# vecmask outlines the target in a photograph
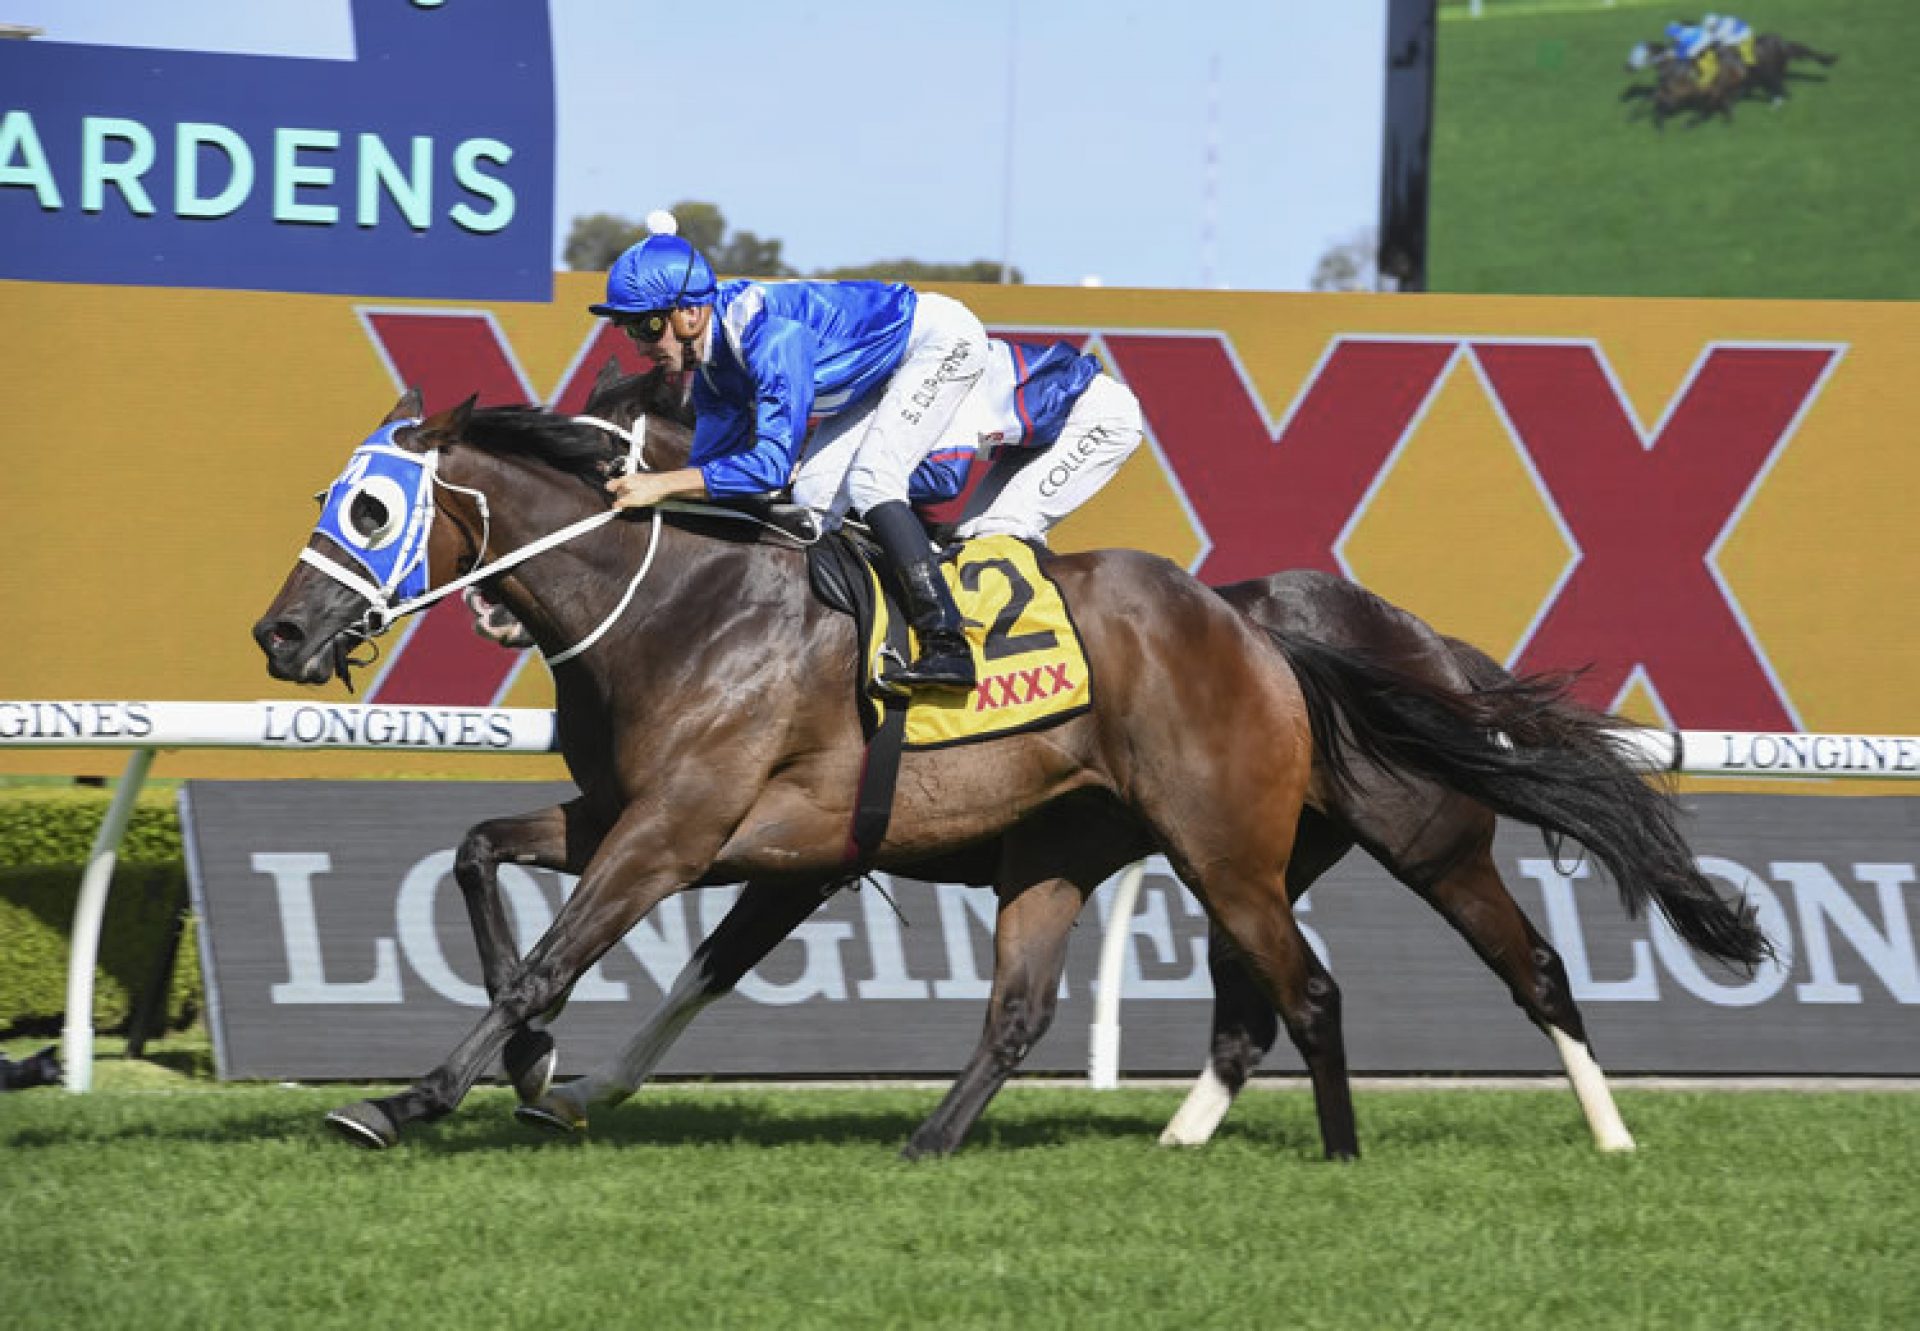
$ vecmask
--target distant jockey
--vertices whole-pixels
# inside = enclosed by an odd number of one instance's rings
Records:
[[[1756,61],[1756,39],[1751,25],[1735,16],[1710,14],[1701,22],[1711,42],[1722,49],[1736,51],[1742,62],[1750,68]]]
[[[1679,22],[1672,22],[1667,25],[1666,32],[1676,57],[1692,65],[1700,85],[1706,87],[1712,84],[1718,72],[1719,63],[1714,44],[1705,22],[1694,26]]]
[[[1709,33],[1706,23],[1692,24],[1676,21],[1667,24],[1665,31],[1673,53],[1681,59],[1695,61],[1711,50],[1713,39]]]

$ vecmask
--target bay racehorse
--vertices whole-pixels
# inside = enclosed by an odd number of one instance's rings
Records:
[[[1615,876],[1630,911],[1652,902],[1710,956],[1749,966],[1764,954],[1757,934],[1724,909],[1695,868],[1676,826],[1671,801],[1629,766],[1616,739],[1625,723],[1570,701],[1560,680],[1517,681],[1488,656],[1341,578],[1299,570],[1218,589],[1223,599],[1256,623],[1297,641],[1317,641],[1391,667],[1401,678],[1382,681],[1410,698],[1430,690],[1444,708],[1470,697],[1480,724],[1533,754],[1523,776],[1468,775],[1478,799],[1405,766],[1355,760],[1342,780],[1316,782],[1323,798],[1303,811],[1286,877],[1291,901],[1357,844],[1430,904],[1506,983],[1516,1003],[1551,1038],[1602,1150],[1632,1148],[1599,1070],[1559,959],[1509,894],[1491,855],[1496,810],[1592,847]],[[559,1130],[584,1129],[591,1107],[616,1103],[636,1090],[696,1014],[731,988],[816,907],[819,899],[751,883],[641,1030],[608,1065],[521,1107],[524,1120]],[[1073,895],[1048,906],[1044,895],[1008,899],[997,921],[995,982],[983,1038],[949,1099],[913,1137],[908,1154],[945,1153],[957,1147],[989,1099],[1051,1023]],[[1279,1032],[1274,1007],[1230,940],[1215,928],[1209,961],[1216,993],[1210,1063],[1162,1140],[1181,1145],[1205,1141]],[[642,408],[654,413],[649,460],[663,468],[684,463],[687,433],[658,421],[685,417],[683,405],[655,376],[619,382],[609,366],[588,409],[623,429]],[[460,880],[471,896],[494,893],[494,866],[526,853],[518,820],[498,820],[475,827],[460,850]],[[1083,843],[1069,880],[1083,893],[1151,844],[1135,832],[1117,828]],[[918,867],[918,876],[990,884],[998,874],[998,848],[989,846]]]
[[[536,409],[458,407],[429,417],[408,393],[330,489],[320,524],[254,631],[274,677],[317,684],[346,671],[354,644],[396,615],[478,576],[531,633],[554,667],[559,746],[581,795],[522,824],[531,863],[579,874],[579,885],[519,961],[496,897],[473,907],[491,1007],[442,1064],[405,1091],[336,1109],[327,1122],[362,1145],[391,1146],[409,1124],[449,1114],[530,1020],[559,1004],[579,976],[665,896],[704,883],[753,882],[804,894],[848,868],[846,845],[865,747],[852,699],[857,656],[851,622],[812,596],[800,552],[705,514],[677,512],[611,519],[600,480],[604,432]],[[1134,551],[1051,559],[1048,568],[1074,613],[1097,687],[1094,708],[1047,730],[903,757],[892,820],[873,863],[898,869],[999,837],[1003,894],[1079,905],[1060,844],[1041,824],[1138,822],[1243,953],[1308,1056],[1325,1152],[1352,1157],[1358,1149],[1330,981],[1290,913],[1285,879],[1295,828],[1309,791],[1316,731],[1333,764],[1341,732],[1360,746],[1406,744],[1355,716],[1335,728],[1340,699],[1317,673],[1297,676],[1270,637],[1168,561]],[[1508,760],[1487,735],[1460,761]]]

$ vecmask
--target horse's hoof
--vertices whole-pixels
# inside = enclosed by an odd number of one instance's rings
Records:
[[[504,1065],[519,1100],[525,1105],[538,1101],[548,1093],[557,1067],[557,1052],[553,1039],[547,1031],[523,1027],[511,1037],[503,1057]]]
[[[545,1097],[534,1103],[523,1103],[513,1110],[515,1119],[521,1123],[556,1136],[567,1137],[585,1134],[588,1124],[585,1115],[555,1097]]]
[[[384,1110],[372,1101],[362,1100],[331,1111],[325,1117],[326,1124],[347,1141],[364,1149],[383,1150],[395,1146],[398,1141],[398,1128]]]

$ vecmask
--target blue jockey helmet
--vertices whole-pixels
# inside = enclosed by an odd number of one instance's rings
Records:
[[[605,318],[709,304],[717,292],[715,278],[709,262],[687,241],[675,234],[654,234],[632,246],[619,256],[608,273],[605,303],[590,305],[590,313]]]

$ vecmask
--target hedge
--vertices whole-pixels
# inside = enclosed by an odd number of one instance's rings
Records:
[[[85,861],[112,794],[104,789],[27,787],[0,791],[0,1034],[54,1032],[63,1020],[72,917]],[[155,973],[175,913],[185,900],[184,860],[172,789],[144,791],[124,839],[105,917],[95,978],[94,1026],[102,1031],[123,1030]],[[168,983],[165,1027],[174,1030],[191,1022],[202,1008],[197,940],[190,926],[182,937]]]

